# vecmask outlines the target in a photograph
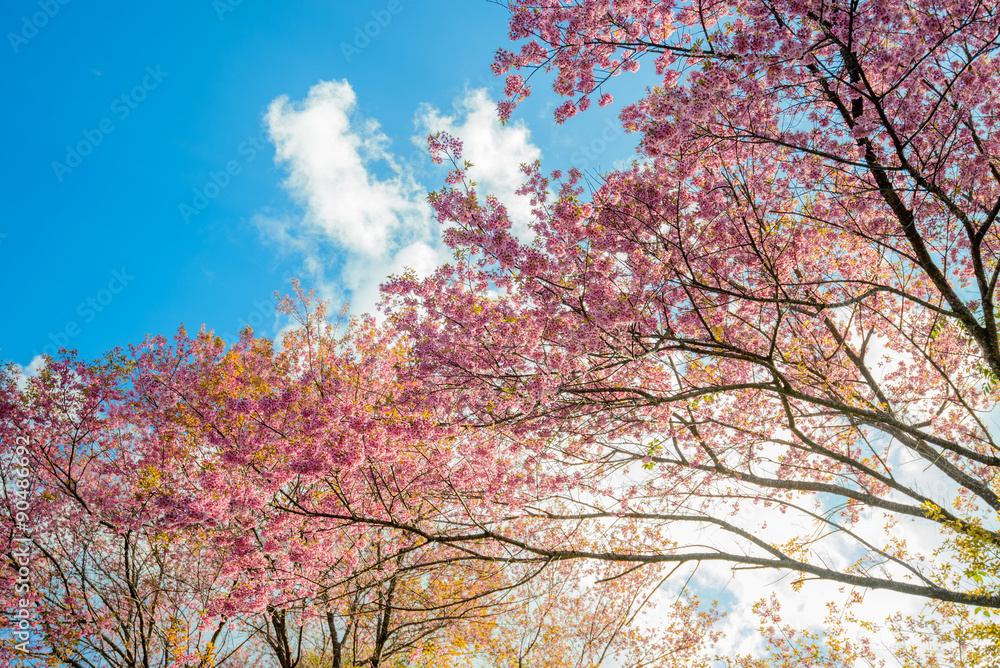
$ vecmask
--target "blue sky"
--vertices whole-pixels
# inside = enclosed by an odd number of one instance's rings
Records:
[[[39,354],[63,344],[92,359],[113,347],[141,341],[148,333],[172,334],[182,322],[192,331],[204,324],[229,338],[249,321],[262,336],[274,334],[273,292],[288,290],[288,277],[296,276],[335,302],[352,301],[354,312],[371,310],[380,278],[402,266],[423,265],[426,271],[444,258],[423,202],[425,192],[441,186],[442,176],[412,139],[441,128],[464,134],[483,185],[509,197],[517,178],[517,161],[541,156],[546,170],[573,164],[595,170],[627,157],[635,142],[617,127],[615,107],[589,113],[558,128],[550,117],[555,102],[543,79],[535,99],[518,111],[514,125],[501,129],[491,112],[503,85],[489,73],[493,51],[507,42],[506,10],[485,0],[375,0],[370,2],[223,0],[192,0],[170,3],[87,3],[80,0],[12,0],[0,10],[5,159],[2,163],[4,216],[0,220],[0,276],[7,287],[0,336],[0,358],[26,366]]]

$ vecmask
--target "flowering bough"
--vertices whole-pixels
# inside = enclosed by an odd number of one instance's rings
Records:
[[[0,583],[5,611],[28,608],[28,628],[23,637],[11,632],[21,626],[6,625],[0,651],[9,666],[65,665],[80,667],[142,665],[214,667],[228,665],[256,665],[255,656],[237,638],[242,626],[239,620],[222,618],[208,625],[203,613],[210,601],[227,594],[231,582],[221,574],[222,566],[217,554],[195,536],[171,534],[161,529],[150,469],[143,467],[134,443],[145,435],[115,419],[112,407],[123,398],[113,365],[86,365],[68,355],[51,361],[36,378],[23,380],[24,388],[18,388],[19,370],[7,366],[0,375],[0,475],[3,485],[3,566]],[[14,530],[21,514],[17,479],[20,466],[32,471],[26,512],[31,521],[27,546]],[[20,578],[19,556],[22,551],[28,555],[27,578]]]
[[[661,656],[686,657],[700,649],[717,617],[678,597],[669,609],[685,636],[638,624],[638,615],[651,607],[659,579],[656,571],[552,563],[545,557],[518,558],[477,526],[475,517],[496,514],[536,496],[541,488],[498,447],[494,429],[469,433],[412,404],[424,391],[398,372],[408,364],[406,342],[391,329],[360,319],[340,333],[302,291],[280,307],[297,321],[278,345],[247,330],[231,348],[209,332],[155,338],[87,365],[68,354],[49,362],[35,379],[20,379],[13,367],[0,379],[0,434],[5,445],[27,435],[27,459],[39,473],[30,513],[40,521],[33,539],[32,583],[39,641],[19,661],[26,666],[41,659],[76,666],[217,666],[382,665],[433,658],[437,665],[466,665],[475,657],[528,656],[554,655],[637,666]],[[22,460],[3,452],[7,529],[17,521],[16,485],[9,484]],[[583,577],[613,580],[597,594],[582,585]],[[15,563],[2,572],[9,596],[18,573]],[[4,549],[11,561],[17,549],[8,530]]]
[[[495,71],[513,73],[500,114],[504,118],[525,94],[518,71],[555,71],[555,92],[570,99],[555,111],[560,123],[584,108],[611,76],[651,60],[660,82],[620,114],[625,128],[640,135],[639,164],[611,174],[586,198],[578,171],[544,177],[538,165],[526,166],[525,188],[536,209],[531,243],[516,239],[503,206],[455,178],[431,199],[458,259],[426,280],[397,276],[383,287],[392,317],[415,340],[413,374],[434,389],[425,402],[467,426],[496,425],[546,446],[532,453],[539,468],[572,475],[580,483],[521,510],[562,525],[558,542],[512,535],[493,523],[492,536],[528,553],[553,558],[586,557],[637,564],[716,561],[799,573],[799,583],[815,578],[989,610],[1000,607],[999,450],[988,414],[996,405],[1000,360],[996,298],[1000,202],[1000,108],[992,92],[1000,82],[1000,16],[988,2],[670,2],[585,0],[551,3],[511,1],[511,34],[523,47],[498,53]],[[915,551],[894,528],[898,522],[941,531],[939,554]],[[567,536],[615,520],[600,546],[583,546]],[[461,172],[460,146],[437,139]]]

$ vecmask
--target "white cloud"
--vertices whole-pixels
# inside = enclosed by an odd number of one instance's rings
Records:
[[[377,259],[389,253],[400,235],[420,233],[427,212],[421,204],[421,192],[413,181],[400,174],[381,180],[370,172],[372,165],[380,161],[390,162],[389,140],[380,130],[377,122],[370,120],[352,121],[351,115],[356,103],[356,97],[348,82],[321,82],[312,88],[304,102],[293,105],[286,97],[277,98],[270,106],[266,118],[271,137],[276,147],[276,161],[289,171],[285,186],[306,208],[305,223],[335,240],[350,252]]]
[[[419,184],[413,176],[413,165],[399,159],[390,149],[391,143],[376,120],[360,118],[356,112],[356,95],[347,80],[315,84],[303,101],[293,102],[284,96],[272,101],[265,119],[276,150],[275,162],[289,173],[283,184],[304,211],[301,218],[258,218],[258,225],[267,235],[301,257],[312,282],[322,297],[338,304],[349,299],[355,312],[373,311],[378,299],[378,286],[390,274],[409,268],[426,276],[449,255],[441,242],[441,231],[426,201],[426,192],[441,184]],[[481,192],[495,194],[508,206],[518,234],[527,231],[528,201],[513,194],[523,179],[519,166],[541,156],[524,124],[501,126],[485,89],[471,91],[455,102],[454,115],[446,116],[428,104],[418,108],[416,125],[428,134],[444,130],[464,140],[466,158],[474,163],[472,174]]]
[[[834,602],[842,611],[853,590],[851,586],[807,578],[799,592],[791,586],[799,577],[796,573],[769,569],[748,568],[721,563],[700,563],[693,579],[692,590],[704,600],[721,600],[720,608],[728,614],[718,627],[726,635],[714,649],[722,656],[741,654],[762,657],[765,650],[764,640],[758,630],[760,619],[753,611],[754,603],[775,594],[782,605],[782,618],[792,627],[820,633],[827,629],[827,602]],[[900,612],[904,615],[930,614],[928,600],[886,590],[858,590],[864,600],[850,609],[855,618],[874,623],[879,629],[873,636],[856,622],[849,623],[842,617],[849,638],[856,639],[872,636],[874,654],[891,665],[895,641],[885,623],[890,615]],[[891,538],[905,541],[912,564],[920,554],[932,559],[933,550],[940,545],[939,529],[929,521],[903,517],[893,526],[887,526],[885,513],[868,509],[850,529],[856,534],[877,547],[887,547]],[[746,504],[736,513],[715,513],[770,544],[779,545],[791,539],[809,536],[817,538],[816,527],[809,519],[791,510],[782,515],[776,514],[776,509]],[[812,545],[815,555],[810,561],[836,569],[847,569],[863,552],[854,540],[841,533],[830,533]],[[737,543],[726,538],[724,532],[682,526],[671,529],[670,536],[682,544],[709,546],[738,554]],[[905,580],[903,569],[889,565],[887,569],[893,580]],[[872,569],[872,577],[886,577],[880,569]],[[932,568],[929,562],[923,565],[927,575]]]
[[[26,387],[28,379],[37,376],[45,364],[45,358],[41,355],[36,355],[26,367],[18,365],[16,383],[18,391],[23,391]]]
[[[315,84],[304,101],[291,103],[286,96],[272,101],[265,119],[276,150],[275,162],[287,170],[286,188],[304,210],[302,218],[258,218],[258,225],[286,248],[301,255],[308,275],[322,297],[338,304],[349,299],[355,312],[374,311],[379,285],[388,274],[409,267],[426,272],[437,264],[439,253],[436,225],[425,201],[425,189],[417,184],[409,173],[399,167],[389,149],[390,142],[375,120],[356,117],[356,95],[347,81]]]
[[[529,237],[530,206],[528,198],[514,195],[525,179],[520,167],[523,163],[530,163],[541,157],[541,150],[531,142],[530,132],[525,124],[519,121],[503,126],[498,122],[495,104],[490,98],[485,88],[469,91],[454,103],[454,114],[446,116],[430,105],[423,105],[417,113],[418,128],[426,134],[444,131],[463,140],[463,157],[473,164],[470,174],[480,193],[495,195],[506,207],[517,235],[523,239]]]

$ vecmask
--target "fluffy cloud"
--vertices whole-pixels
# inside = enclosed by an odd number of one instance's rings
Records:
[[[524,178],[519,166],[541,158],[541,151],[531,142],[530,131],[523,123],[517,122],[502,126],[498,123],[495,105],[484,88],[466,92],[464,97],[455,101],[453,114],[447,116],[429,105],[423,105],[417,113],[418,128],[426,135],[442,130],[463,140],[463,156],[474,165],[469,174],[477,182],[477,191],[494,195],[506,206],[517,234],[523,238],[528,235],[527,224],[530,219],[530,206],[528,198],[515,195],[515,191],[522,185]]]
[[[28,379],[37,376],[46,363],[44,357],[37,354],[25,368],[17,364],[16,375],[16,384],[19,391],[23,391],[26,387]]]
[[[294,102],[283,96],[272,102],[265,119],[276,153],[275,162],[288,172],[284,185],[303,211],[301,218],[259,218],[259,227],[283,246],[301,256],[312,281],[324,297],[337,303],[350,299],[354,312],[372,311],[378,300],[378,287],[387,275],[409,268],[426,276],[447,257],[438,226],[426,201],[426,192],[441,185],[417,183],[412,165],[398,158],[376,120],[361,118],[356,112],[356,96],[348,81],[321,82],[310,90],[305,100]],[[526,230],[528,202],[513,194],[523,178],[518,165],[538,159],[541,151],[531,143],[528,130],[521,124],[499,126],[494,107],[484,89],[469,92],[455,102],[453,115],[444,115],[433,107],[422,105],[416,115],[417,126],[423,134],[414,142],[423,145],[427,134],[443,130],[463,139],[467,159],[474,163],[472,175],[483,192],[497,195],[507,205],[519,230]]]
[[[275,161],[287,171],[286,188],[303,209],[302,219],[260,219],[262,228],[303,257],[307,270],[326,296],[339,302],[349,298],[364,310],[372,310],[377,297],[377,286],[389,272],[402,270],[401,262],[412,262],[415,270],[435,266],[438,255],[430,212],[424,200],[424,189],[397,165],[389,149],[390,142],[375,120],[355,117],[356,96],[348,82],[322,82],[313,87],[305,100],[294,104],[285,96],[272,101],[265,119],[276,152]],[[338,272],[337,280],[329,279],[332,271]]]

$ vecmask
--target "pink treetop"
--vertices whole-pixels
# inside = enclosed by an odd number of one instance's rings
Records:
[[[449,537],[487,537],[468,515],[501,515],[535,497],[549,480],[527,471],[497,445],[501,430],[470,432],[444,424],[433,411],[411,410],[413,397],[424,393],[399,373],[409,364],[405,342],[395,333],[368,320],[352,322],[341,336],[326,322],[322,307],[313,308],[307,296],[285,301],[281,307],[299,323],[285,334],[279,347],[248,332],[231,349],[207,332],[191,338],[182,329],[172,341],[155,337],[116,359],[117,376],[106,383],[121,395],[105,412],[120,433],[128,433],[133,481],[152,495],[153,522],[165,530],[203,535],[224,563],[222,574],[236,584],[207,608],[211,615],[247,614],[326,597],[338,583],[390,577],[401,564],[411,568],[460,556],[447,548]],[[482,544],[483,556],[493,556],[502,548]],[[453,500],[455,488],[467,493],[461,504]]]
[[[536,554],[590,556],[636,562],[717,560],[782,568],[857,586],[893,589],[935,599],[1000,606],[994,587],[934,566],[932,554],[910,554],[902,543],[863,529],[864,511],[937,524],[970,538],[1000,510],[1000,450],[982,413],[995,406],[1000,353],[995,307],[1000,187],[996,57],[1000,56],[1000,16],[982,3],[666,2],[585,1],[552,4],[512,2],[511,38],[526,41],[519,52],[499,52],[497,73],[537,69],[555,70],[555,92],[570,99],[555,114],[564,121],[614,73],[636,69],[641,57],[652,57],[661,82],[620,114],[625,127],[641,135],[641,164],[608,174],[588,197],[577,171],[545,178],[537,165],[526,167],[525,193],[535,206],[532,243],[517,240],[503,206],[456,179],[430,198],[457,258],[428,279],[398,276],[383,287],[393,320],[415,340],[416,376],[437,390],[427,402],[462,425],[494,425],[547,444],[538,466],[573,471],[583,486],[549,515],[587,526],[618,516],[675,536],[637,545],[610,531],[602,548],[572,550],[529,539],[518,544]],[[765,537],[744,513],[758,503],[817,526],[819,541],[800,535]],[[685,525],[716,528],[722,539],[707,544],[682,539]],[[433,146],[463,172],[460,147],[439,137]],[[501,118],[526,90],[513,78]],[[827,551],[850,554],[853,564],[829,564]]]

